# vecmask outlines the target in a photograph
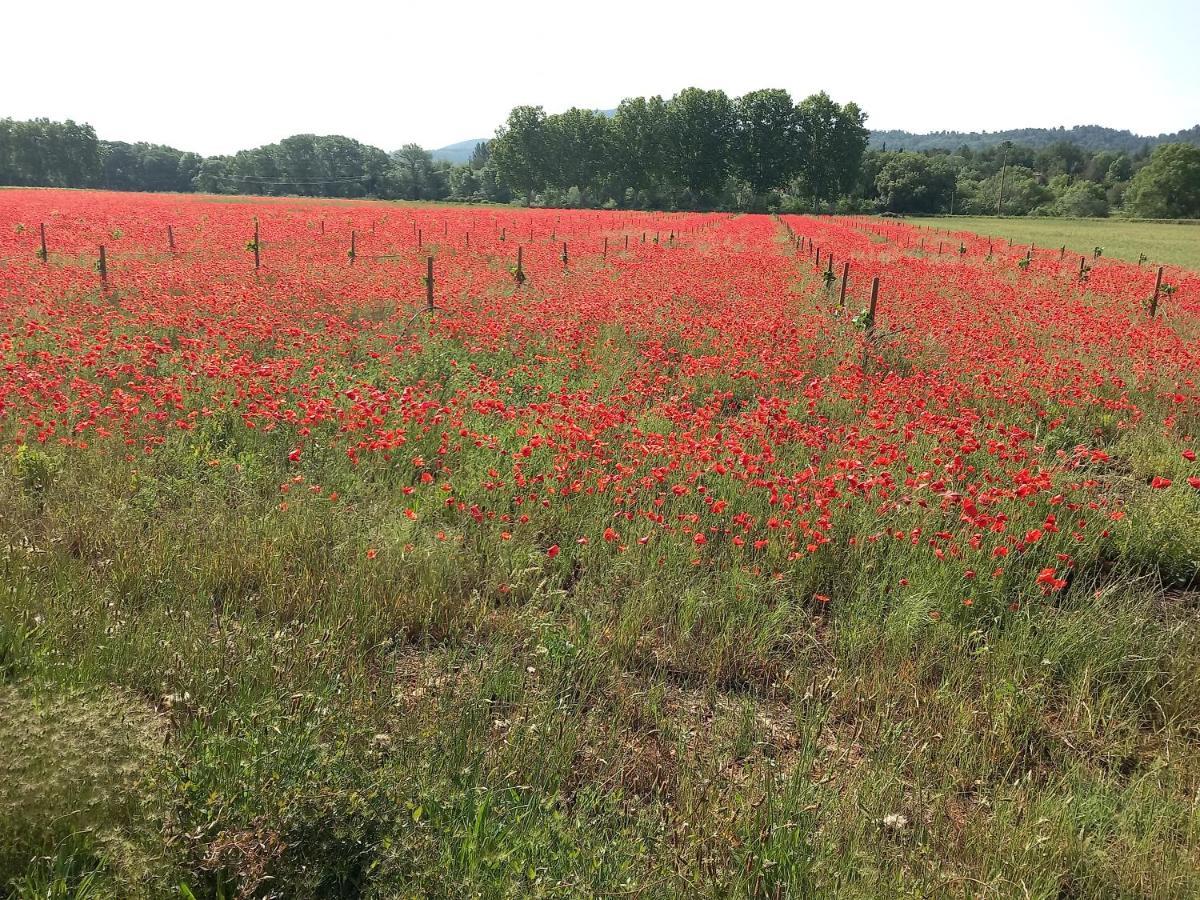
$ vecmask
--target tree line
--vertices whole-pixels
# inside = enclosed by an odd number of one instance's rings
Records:
[[[821,92],[795,104],[786,90],[764,89],[732,99],[722,91],[689,88],[666,100],[661,97],[625,99],[612,115],[575,108],[549,116],[540,107],[518,106],[486,147],[487,163],[494,166],[498,180],[526,201],[552,205],[602,205],[677,208],[709,207],[744,208],[777,204],[784,195],[813,203],[829,202],[848,192],[857,181],[868,138],[864,112],[853,102],[840,105]]]
[[[1144,218],[1200,218],[1200,147],[1185,143],[1167,143],[1130,154],[1110,150],[1090,151],[1065,140],[1037,149],[1007,142],[980,150],[964,146],[954,151],[868,151],[863,161],[862,176],[854,193],[843,201],[848,206],[906,214],[1038,215],[1086,217],[1104,217],[1113,213]]]
[[[732,99],[723,92],[689,88],[672,97],[628,98],[611,114],[577,108],[548,116],[541,107],[517,106],[492,140],[481,142],[464,166],[438,160],[414,143],[390,153],[343,136],[294,135],[276,143],[228,155],[207,157],[161,145],[100,140],[91,126],[68,121],[0,119],[0,184],[128,190],[523,203],[540,206],[743,210],[1104,216],[1112,213],[1151,218],[1200,218],[1200,148],[1175,142],[1130,153],[1086,150],[1067,140],[1036,149],[1009,142],[981,149],[911,151],[867,148],[866,114],[853,102],[840,105],[821,92],[794,104],[786,90],[759,90]]]

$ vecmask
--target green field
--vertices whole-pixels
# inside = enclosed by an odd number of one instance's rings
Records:
[[[1077,219],[1010,217],[955,217],[914,218],[907,221],[924,226],[968,231],[1012,240],[1020,244],[1034,243],[1040,246],[1067,246],[1068,250],[1088,256],[1096,246],[1104,247],[1104,255],[1137,262],[1140,254],[1145,254],[1151,262],[1177,265],[1200,271],[1200,222],[1158,222],[1111,219]]]

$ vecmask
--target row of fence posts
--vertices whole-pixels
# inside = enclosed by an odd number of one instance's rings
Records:
[[[805,243],[814,253],[814,267],[819,270],[821,261],[821,247],[803,236],[795,235],[791,226],[784,224],[791,237],[798,252],[805,252]],[[1156,316],[1162,289],[1164,266],[1158,266],[1154,290],[1149,306],[1149,316]],[[426,288],[427,309],[435,309],[433,293],[434,289],[433,256],[427,256]],[[260,224],[255,217],[252,246],[256,273],[261,267]],[[879,277],[872,279],[871,299],[868,314],[868,324],[873,326],[878,299]],[[845,308],[850,262],[844,262],[840,281],[839,306]],[[523,245],[518,245],[514,278],[519,286],[526,281],[523,265]],[[99,245],[98,271],[102,282],[108,282],[106,245]],[[44,264],[49,261],[45,224],[39,223],[40,248],[38,254]],[[827,253],[826,287],[831,287],[834,280],[832,253]],[[351,230],[349,255],[350,265],[354,264],[357,256],[356,241],[356,230]],[[563,241],[560,258],[565,269],[569,266],[568,243]],[[168,247],[172,253],[176,249],[172,225],[167,225]],[[1086,257],[1081,255],[1078,276],[1083,281],[1087,273]],[[1026,265],[1032,259],[1035,246],[1031,244],[1025,256]],[[609,240],[607,235],[604,239],[602,258],[607,259]],[[422,230],[417,228],[418,249],[422,248]],[[1065,255],[1065,244],[1060,250],[1060,263]],[[467,232],[466,245],[469,250],[471,233]],[[505,241],[505,229],[501,228],[500,240]],[[627,233],[623,239],[628,250],[629,237]],[[642,239],[644,244],[647,235],[644,231]],[[993,246],[989,242],[989,258]],[[673,230],[669,241],[674,242]],[[320,229],[324,232],[324,219]],[[660,239],[656,232],[655,243]]]
[[[790,225],[784,224],[797,252],[804,252],[806,241],[809,249],[814,250],[814,264],[816,268],[820,269],[821,248],[803,236],[796,235]],[[846,299],[850,269],[850,262],[844,260],[840,280],[839,307],[845,309]],[[833,255],[829,252],[826,256],[827,266],[824,278],[827,288],[831,288],[836,278],[833,273]],[[875,277],[872,283],[872,296],[869,314],[873,322],[878,298],[879,278]]]

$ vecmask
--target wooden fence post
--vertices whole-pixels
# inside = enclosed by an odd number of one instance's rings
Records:
[[[843,265],[843,269],[841,281],[840,296],[840,307],[844,309],[845,305],[849,268],[850,270],[850,264],[847,260]]]
[[[350,264],[353,266],[356,258],[356,231],[352,229],[349,254]]]
[[[259,223],[257,217],[254,218],[254,238],[253,245],[254,249],[255,267],[256,272],[260,267],[260,245],[259,241],[260,237]]]
[[[172,226],[169,223],[167,227],[167,232],[169,249],[172,253],[176,250]]]
[[[568,251],[567,246],[567,242],[563,241],[562,245],[561,260],[564,268],[567,268],[569,264]]]
[[[526,279],[523,270],[523,246],[519,245],[518,248],[516,269],[514,275],[516,281],[519,286],[523,284]]]
[[[40,223],[40,249],[39,254],[44,264],[48,261],[48,253],[46,239],[45,227],[44,223]]]
[[[604,242],[602,254],[602,259],[606,261],[609,240],[607,236],[604,238]]]
[[[880,282],[878,276],[873,278],[871,292],[870,303],[867,322],[867,327],[872,330],[875,324],[878,298]]]
[[[105,245],[99,245],[99,272],[102,283],[107,283],[107,273],[106,250]]]
[[[432,255],[427,257],[426,290],[427,310],[432,311],[435,309],[434,300],[434,263]]]
[[[1152,318],[1156,316],[1162,282],[1164,267],[1160,266],[1157,273],[1155,286],[1150,308],[1150,315]]]
[[[1080,261],[1078,277],[1081,281],[1084,277],[1085,271],[1085,257],[1081,256]]]

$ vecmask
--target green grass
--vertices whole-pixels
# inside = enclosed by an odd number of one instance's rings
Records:
[[[1133,221],[1117,219],[1081,219],[1018,217],[911,217],[905,220],[919,225],[969,231],[1025,244],[1033,243],[1043,247],[1059,247],[1065,244],[1071,253],[1090,257],[1095,246],[1104,247],[1104,255],[1136,262],[1143,253],[1151,263],[1176,265],[1200,272],[1200,222],[1177,223],[1167,222]]]

